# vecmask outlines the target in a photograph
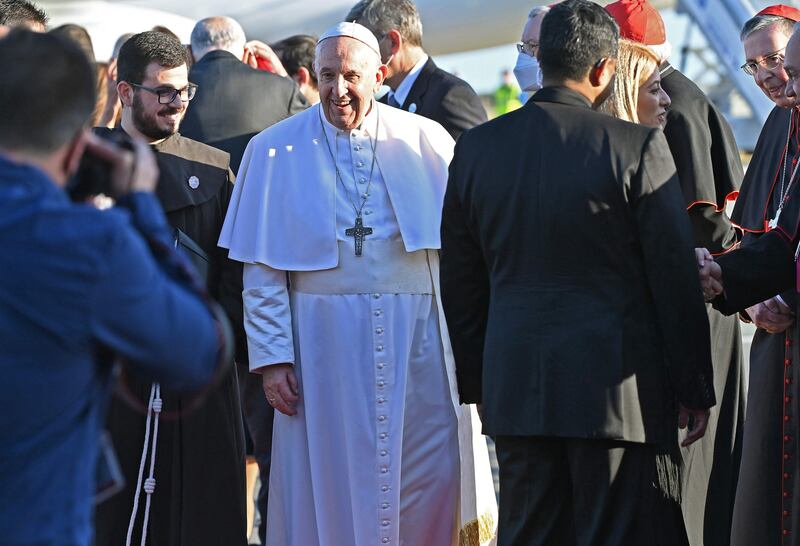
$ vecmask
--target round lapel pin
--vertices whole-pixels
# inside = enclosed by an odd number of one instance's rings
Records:
[[[188,184],[191,189],[197,189],[199,186],[200,182],[198,177],[193,175],[188,180]]]

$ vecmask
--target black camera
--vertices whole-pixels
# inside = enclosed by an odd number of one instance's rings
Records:
[[[83,202],[97,195],[113,196],[111,185],[111,164],[87,151],[82,158],[78,169],[66,186],[66,190],[72,201]],[[121,130],[101,129],[95,129],[93,134],[123,149],[133,151],[133,144],[129,136]]]

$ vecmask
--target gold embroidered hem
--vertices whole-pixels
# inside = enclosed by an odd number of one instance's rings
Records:
[[[482,515],[477,519],[469,522],[460,530],[459,537],[459,546],[479,546],[494,538],[496,526],[494,518],[490,512]]]

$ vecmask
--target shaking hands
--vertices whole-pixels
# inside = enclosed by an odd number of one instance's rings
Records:
[[[715,262],[713,257],[707,249],[703,248],[696,248],[695,252],[697,263],[699,270],[699,275],[705,301],[709,302],[722,293],[724,289],[722,282],[722,271],[718,263]]]

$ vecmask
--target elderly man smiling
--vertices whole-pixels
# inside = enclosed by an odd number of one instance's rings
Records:
[[[491,538],[494,521],[494,502],[485,443],[473,431],[474,408],[459,405],[447,332],[438,301],[438,258],[440,213],[454,141],[440,125],[425,118],[377,103],[372,97],[386,75],[375,36],[357,23],[341,23],[322,35],[317,46],[316,63],[321,103],[260,133],[247,146],[220,242],[231,258],[244,263],[245,318],[252,371],[262,374],[266,399],[276,410],[266,543],[291,546],[459,543],[478,544]],[[485,507],[477,504],[476,483],[486,488]]]

